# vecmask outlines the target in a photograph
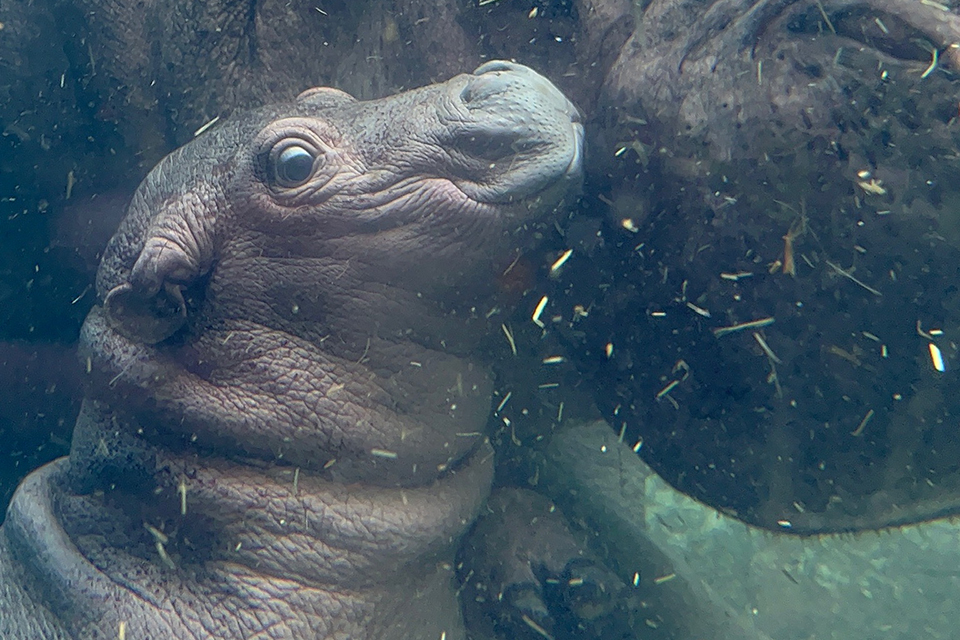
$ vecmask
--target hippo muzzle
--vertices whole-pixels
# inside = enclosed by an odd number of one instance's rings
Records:
[[[485,434],[493,381],[479,345],[503,320],[497,278],[529,245],[580,181],[583,146],[579,112],[549,81],[522,65],[496,61],[447,82],[364,103],[334,89],[311,89],[294,101],[238,116],[166,157],[143,181],[105,254],[96,280],[100,304],[91,311],[81,335],[81,359],[90,376],[70,455],[30,475],[14,498],[0,537],[0,636],[65,638],[126,637],[205,638],[462,638],[464,633],[452,578],[453,550],[490,491],[493,458]]]

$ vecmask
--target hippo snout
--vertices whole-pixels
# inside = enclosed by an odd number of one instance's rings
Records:
[[[467,193],[481,201],[507,202],[534,196],[549,186],[569,187],[569,182],[580,181],[583,155],[583,128],[580,111],[549,80],[526,66],[507,61],[495,60],[483,64],[472,73],[461,76],[462,82],[458,95],[459,106],[466,111],[465,127],[457,133],[460,139],[453,142],[453,146],[463,149],[488,162],[481,172],[471,169],[471,174],[483,176],[484,185],[461,184]]]
[[[461,91],[460,98],[471,109],[481,108],[493,111],[510,108],[511,100],[518,112],[526,111],[526,115],[532,117],[543,116],[550,117],[555,115],[561,125],[567,122],[577,125],[581,124],[581,114],[575,105],[566,98],[553,83],[528,67],[507,61],[495,60],[483,64],[468,76],[468,85]],[[548,113],[537,113],[538,108],[546,108]],[[583,126],[574,126],[579,131]]]

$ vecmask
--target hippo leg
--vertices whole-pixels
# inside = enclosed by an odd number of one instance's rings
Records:
[[[529,639],[544,638],[634,638],[624,583],[596,557],[570,528],[558,508],[542,495],[525,489],[502,488],[492,495],[483,514],[462,544],[457,567],[462,584],[461,598],[466,624],[481,637]]]
[[[765,30],[779,17],[790,11],[799,19],[806,11],[817,21],[824,21],[828,30],[859,40],[869,40],[871,44],[885,50],[894,50],[903,46],[903,42],[916,36],[929,40],[937,49],[944,49],[943,55],[953,68],[960,68],[960,51],[950,46],[960,38],[960,16],[925,3],[899,0],[826,0],[818,6],[796,0],[718,0],[707,10],[680,49],[678,68],[696,51],[702,48],[714,55],[713,68],[720,62],[753,50]],[[868,15],[871,22],[881,16],[894,28],[863,30],[856,18],[861,15]]]

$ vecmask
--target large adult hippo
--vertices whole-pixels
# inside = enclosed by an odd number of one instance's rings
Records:
[[[955,416],[958,411],[955,370],[960,312],[956,299],[956,269],[960,248],[956,211],[958,171],[957,77],[960,25],[957,4],[906,0],[653,0],[606,78],[601,99],[608,121],[592,130],[589,192],[603,200],[603,245],[591,234],[576,251],[558,291],[549,291],[552,309],[589,308],[589,318],[566,316],[579,366],[595,378],[596,397],[606,418],[666,479],[685,492],[763,528],[811,533],[873,529],[957,513],[960,497]]]
[[[327,87],[305,91],[295,101],[234,118],[165,158],[142,183],[102,260],[97,280],[98,301],[83,327],[80,352],[90,382],[69,455],[32,473],[16,492],[0,535],[0,638],[59,638],[464,638],[452,564],[457,543],[480,511],[492,484],[492,450],[485,437],[493,380],[477,349],[499,320],[498,277],[519,255],[581,177],[582,130],[577,109],[546,79],[518,63],[491,62],[449,81],[366,103]]]

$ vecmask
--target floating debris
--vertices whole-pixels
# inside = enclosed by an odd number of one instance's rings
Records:
[[[762,335],[757,332],[753,332],[753,336],[768,358],[773,362],[780,365],[782,362],[772,350],[766,342]]]
[[[844,270],[837,265],[827,260],[826,264],[835,270],[838,274],[843,276],[870,292],[879,297],[883,295],[880,291],[866,284],[852,275],[850,272]]]
[[[942,373],[946,368],[944,359],[940,348],[932,342],[928,343],[928,347],[932,363],[935,370]]]
[[[167,568],[172,570],[176,569],[176,565],[166,551],[165,546],[169,541],[168,536],[158,529],[147,523],[143,525],[155,540],[155,547],[161,561]]]
[[[686,304],[687,307],[699,315],[703,317],[710,318],[711,314],[709,310],[705,309],[694,304],[688,301]]]
[[[794,240],[805,232],[805,219],[801,219],[800,225],[796,227],[792,226],[783,237],[784,243],[782,273],[792,276],[796,276],[796,267],[794,255]]]
[[[816,4],[823,19],[829,30],[834,34],[838,33],[824,8],[824,7],[820,0],[816,0]]]
[[[775,318],[770,317],[760,319],[729,326],[721,327],[713,329],[714,335],[718,338],[728,334],[744,330],[762,328],[770,325],[775,322]]]
[[[868,181],[858,181],[857,183],[864,192],[871,195],[885,195],[887,191],[879,180],[875,179],[871,179]]]
[[[851,363],[856,367],[862,366],[862,361],[853,353],[833,344],[832,344],[827,347],[826,352],[830,354],[835,355]]]
[[[169,537],[157,528],[147,523],[144,523],[144,527],[151,535],[155,540],[155,541],[165,545],[169,542]]]
[[[658,400],[662,399],[666,395],[671,391],[679,384],[679,380],[673,380],[657,393],[655,397]]]
[[[184,516],[187,514],[187,490],[185,478],[181,478],[178,487],[178,493],[180,497],[181,507],[181,515]]]
[[[521,618],[523,622],[539,635],[550,640],[554,640],[553,636],[548,632],[541,626],[531,619],[527,614],[523,614]]]
[[[205,132],[218,122],[221,117],[218,115],[197,129],[194,133],[194,137],[199,136]]]
[[[856,437],[860,436],[863,432],[865,428],[875,414],[875,410],[871,409],[864,415],[858,426],[851,434],[852,436]]]
[[[568,249],[550,266],[550,273],[555,274],[567,261],[571,257],[573,253],[573,249]]]
[[[541,319],[540,319],[549,299],[545,294],[540,300],[535,309],[531,318],[534,324],[541,328],[545,328],[545,325]]]
[[[690,373],[690,368],[686,361],[680,358],[674,365],[670,373],[674,375],[682,371],[683,373],[679,381],[683,381],[687,379]]]
[[[506,405],[510,399],[512,395],[512,391],[509,391],[503,398],[499,404],[495,412],[499,414],[503,409]]]
[[[518,355],[515,341],[512,332],[509,327],[505,324],[501,324],[502,330],[506,337],[512,353],[515,357]]]
[[[925,79],[934,72],[938,65],[938,60],[939,54],[938,50],[935,48],[931,51],[932,59],[930,64],[925,71],[921,74],[920,78]]]
[[[74,172],[71,169],[67,174],[66,186],[65,195],[65,199],[69,200],[72,195],[73,189],[76,183]]]

